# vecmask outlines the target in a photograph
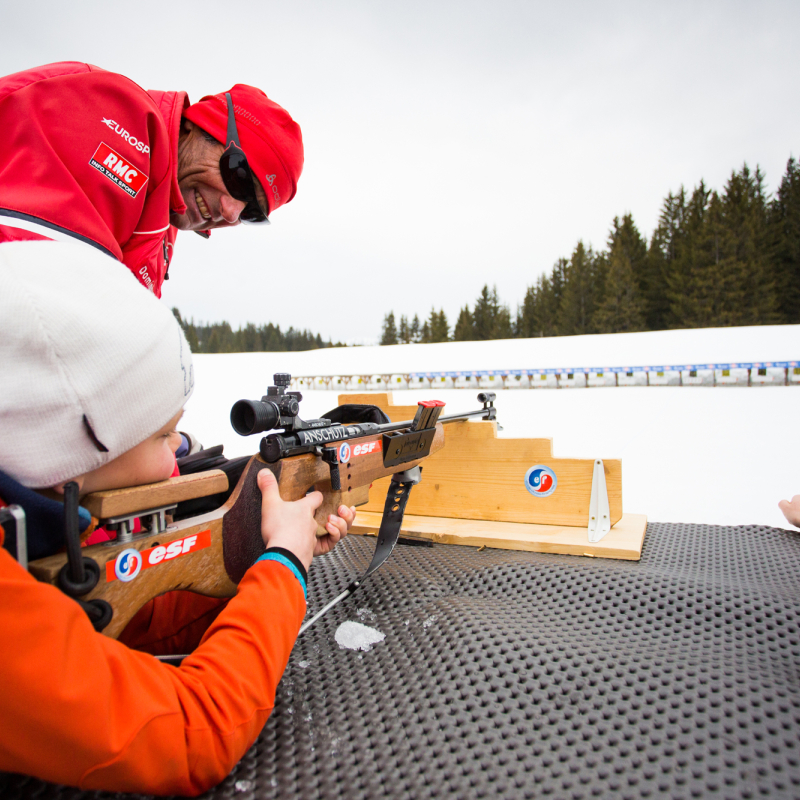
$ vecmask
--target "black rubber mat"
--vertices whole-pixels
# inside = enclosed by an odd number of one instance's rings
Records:
[[[800,534],[769,528],[650,524],[639,563],[437,545],[432,548],[399,546],[391,558],[357,593],[340,604],[299,639],[279,688],[276,709],[258,740],[229,777],[205,797],[214,798],[485,798],[798,798],[800,788]],[[315,561],[310,578],[311,612],[336,595],[368,564],[375,540],[352,536],[330,556]],[[112,797],[78,791],[15,776],[0,778],[3,799]],[[356,621],[382,632],[386,638],[366,652],[340,648],[334,634],[344,621]]]

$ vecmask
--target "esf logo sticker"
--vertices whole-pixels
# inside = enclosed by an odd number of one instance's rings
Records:
[[[339,448],[338,455],[340,462],[347,463],[353,458],[371,453],[382,452],[382,446],[381,441],[377,439],[363,444],[357,444],[352,447],[347,443],[343,443]]]
[[[142,569],[147,569],[208,547],[211,545],[210,530],[206,530],[199,533],[175,540],[166,545],[157,545],[141,552],[131,548],[125,550],[118,555],[115,561],[109,561],[106,565],[106,581],[110,582],[116,579],[126,582],[131,581],[138,576]]]
[[[131,548],[125,550],[117,556],[113,566],[114,570],[114,576],[118,579],[124,582],[128,582],[136,578],[141,570],[143,561],[142,557],[138,550]]]
[[[548,497],[554,492],[557,486],[557,476],[551,468],[543,465],[536,465],[527,470],[525,477],[525,486],[529,493],[537,497]]]

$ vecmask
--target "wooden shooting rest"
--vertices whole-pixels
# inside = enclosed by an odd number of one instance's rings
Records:
[[[141,486],[97,492],[85,496],[80,503],[97,519],[109,519],[134,513],[145,509],[173,505],[183,501],[220,493],[228,490],[228,478],[220,469],[170,478],[162,482]]]
[[[589,543],[588,530],[590,497],[595,459],[562,459],[553,457],[552,439],[524,439],[498,438],[495,421],[474,420],[450,423],[445,426],[445,447],[422,463],[422,481],[411,493],[400,535],[442,543],[634,560],[640,558],[648,518],[637,514],[623,514],[621,460],[603,460],[612,528],[598,543]],[[339,403],[373,404],[381,408],[393,422],[413,418],[418,406],[395,405],[391,395],[386,393],[340,394]],[[370,535],[379,528],[387,478],[374,483],[369,502],[359,509],[353,533]],[[557,490],[547,498],[534,497],[525,489],[524,476],[529,467],[541,464],[552,468],[558,477]]]

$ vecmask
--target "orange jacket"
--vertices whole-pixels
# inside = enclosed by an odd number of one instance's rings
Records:
[[[284,671],[306,609],[303,587],[290,569],[277,561],[259,561],[246,572],[237,594],[209,627],[196,651],[178,669],[94,631],[82,608],[56,588],[38,582],[0,546],[0,629],[3,633],[3,654],[0,664],[0,770],[28,774],[50,781],[90,789],[167,794],[196,795],[223,780],[260,733],[273,707],[276,687]]]

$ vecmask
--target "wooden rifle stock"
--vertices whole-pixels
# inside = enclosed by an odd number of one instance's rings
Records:
[[[218,510],[172,523],[163,532],[137,534],[127,541],[114,541],[83,548],[80,555],[93,559],[100,567],[100,578],[94,589],[77,599],[84,601],[100,599],[110,603],[114,615],[102,633],[116,639],[139,609],[152,599],[172,590],[187,590],[212,597],[233,597],[245,572],[265,550],[261,534],[261,494],[255,481],[261,469],[271,469],[278,480],[280,496],[287,501],[299,500],[311,490],[320,490],[325,498],[316,513],[318,536],[326,535],[325,526],[329,514],[336,514],[339,505],[358,506],[368,502],[372,481],[420,465],[423,457],[386,468],[381,447],[381,433],[348,440],[350,454],[361,453],[339,464],[341,491],[332,491],[330,465],[313,453],[291,456],[269,465],[258,455],[252,457],[229,499]],[[207,482],[209,495],[223,490],[217,478],[225,474],[214,471],[143,486],[88,495],[82,502],[97,518],[104,519],[139,512],[187,499],[186,484]],[[29,570],[38,580],[57,585],[59,572],[67,565],[67,555],[61,553],[29,563]],[[444,447],[443,424],[437,423],[429,455]],[[377,441],[378,445],[363,447]]]

